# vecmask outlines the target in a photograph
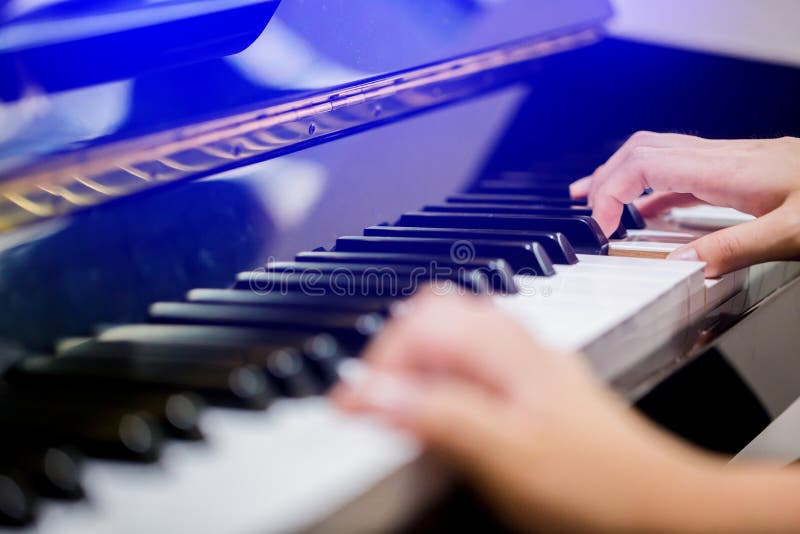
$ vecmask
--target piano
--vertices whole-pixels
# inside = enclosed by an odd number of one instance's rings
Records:
[[[598,375],[653,421],[702,446],[733,456],[748,448],[799,396],[800,363],[788,357],[797,343],[798,263],[765,263],[708,281],[699,262],[665,262],[666,253],[704,233],[748,219],[742,213],[707,207],[679,209],[647,221],[631,205],[611,239],[602,236],[587,206],[568,198],[567,183],[589,173],[637,130],[676,131],[728,138],[800,136],[800,71],[791,62],[741,57],[608,35],[613,8],[606,0],[394,0],[195,0],[45,1],[9,0],[0,4],[0,523],[21,532],[367,532],[441,528],[461,513],[458,482],[411,438],[386,428],[377,421],[338,413],[323,396],[400,302],[428,281],[448,290],[484,293],[547,343],[583,352]]]

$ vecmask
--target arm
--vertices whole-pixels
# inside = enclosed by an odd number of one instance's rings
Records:
[[[731,207],[758,217],[753,221],[713,233],[685,246],[673,253],[672,259],[698,259],[707,262],[706,275],[712,277],[756,263],[775,260],[800,258],[800,139],[787,137],[767,140],[710,140],[686,135],[639,132],[589,177],[580,180],[572,185],[571,192],[574,197],[588,197],[598,222],[608,236],[618,224],[623,204],[636,201],[645,215],[652,216],[672,207],[703,203]],[[656,193],[647,197],[639,198],[648,187]]]
[[[502,516],[517,527],[595,530],[678,531],[787,531],[800,529],[800,469],[777,471],[765,466],[735,467],[668,436],[635,414],[624,402],[599,384],[577,356],[539,346],[520,326],[486,301],[471,297],[440,297],[428,295],[413,299],[409,312],[394,320],[371,344],[364,355],[370,370],[365,380],[339,387],[333,398],[347,410],[375,412],[420,437],[432,450],[469,477]]]

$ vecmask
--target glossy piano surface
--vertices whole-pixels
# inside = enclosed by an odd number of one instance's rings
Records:
[[[502,72],[478,63],[479,78],[446,80],[444,84],[367,106],[345,105],[326,122],[307,122],[301,131],[265,131],[285,138],[257,143],[280,150],[234,155],[240,145],[219,141],[203,153],[212,166],[182,166],[180,161],[151,154],[165,140],[189,138],[194,131],[216,131],[215,121],[253,122],[261,112],[318,94],[339,103],[348,89],[400,71],[420,76],[431,66],[454,57],[471,57],[527,39],[537,42],[594,28],[610,14],[606,1],[576,0],[555,5],[546,2],[449,0],[434,2],[285,1],[281,2],[165,2],[155,5],[138,2],[57,2],[26,12],[27,1],[5,4],[1,63],[11,69],[2,79],[0,154],[0,219],[5,227],[23,226],[4,235],[2,270],[6,278],[2,334],[43,349],[61,335],[83,335],[95,324],[140,319],[147,303],[159,298],[175,298],[192,287],[225,285],[233,273],[263,264],[268,255],[285,258],[419,205],[419,192],[454,191],[474,175],[520,93],[507,85],[539,67],[529,61]],[[220,35],[247,35],[257,18],[264,30],[245,50],[231,55],[231,46],[203,46],[204,41],[188,43],[196,57],[177,60],[165,43],[160,65],[142,66],[135,60],[153,51],[136,49],[137,32],[109,58],[102,47],[86,58],[68,46],[87,20],[104,20],[111,26],[94,28],[94,34],[120,36],[112,30],[121,18],[135,18],[143,28],[174,37],[175,27],[155,24],[163,8],[198,9],[213,16],[220,11],[253,15],[244,27],[239,19],[212,28]],[[199,182],[179,184],[172,181],[245,164],[457,101],[469,96],[481,99],[331,144]],[[40,81],[24,50],[42,51],[20,37],[29,25],[53,32],[50,52],[104,80],[85,87],[80,69],[50,69]],[[82,172],[99,161],[113,169],[102,177]],[[144,165],[114,159],[143,151]],[[128,193],[153,188],[158,191],[126,199]],[[188,38],[209,25],[184,28]],[[129,67],[128,77],[121,77],[114,64]],[[351,205],[353,196],[374,201]],[[55,31],[60,20],[66,30]]]
[[[0,91],[4,120],[0,148],[0,171],[6,180],[19,175],[18,167],[36,158],[179,127],[252,110],[264,110],[318,93],[353,87],[389,74],[411,70],[527,39],[568,35],[587,28],[595,28],[611,14],[604,0],[571,0],[556,4],[518,0],[487,2],[475,0],[443,0],[431,3],[408,0],[393,2],[362,0],[243,0],[235,2],[174,0],[155,4],[133,0],[111,3],[90,1],[37,3],[17,0],[5,4],[0,20]],[[121,42],[94,42],[104,36],[113,36]]]
[[[800,86],[796,70],[608,39],[586,49],[537,61],[525,84],[512,85],[474,99],[268,161],[200,181],[175,184],[158,191],[20,228],[2,235],[2,288],[0,334],[42,349],[61,336],[90,334],[96,324],[142,320],[149,301],[179,298],[193,287],[225,287],[235,273],[262,265],[267,258],[289,259],[300,251],[331,245],[341,235],[357,235],[361,230],[466,190],[473,179],[505,170],[536,169],[539,174],[563,181],[590,171],[636,129],[689,131],[715,137],[752,137],[799,133],[800,115],[791,102]],[[69,107],[51,107],[50,114],[70,123]],[[34,125],[20,132],[36,138]]]

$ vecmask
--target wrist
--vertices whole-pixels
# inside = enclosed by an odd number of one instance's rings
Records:
[[[652,460],[652,466],[643,477],[645,483],[636,488],[637,496],[633,497],[637,508],[632,511],[630,524],[626,525],[624,530],[639,532],[678,532],[719,531],[707,525],[715,523],[709,516],[709,497],[715,495],[722,483],[721,473],[724,469],[724,462],[686,448],[682,451],[683,446],[676,443],[670,443],[668,448],[654,444],[654,450],[660,452],[664,457]]]
[[[661,532],[797,532],[800,528],[800,470],[784,471],[762,465],[742,468],[728,465],[722,460],[712,459],[699,454],[690,463],[674,470],[675,476],[665,484],[658,493],[661,497],[650,512],[650,520],[635,526],[634,530],[645,530]]]
[[[792,260],[800,258],[800,190],[797,190],[788,196],[785,202],[782,217],[781,239],[782,243],[781,248],[784,252],[785,259]]]

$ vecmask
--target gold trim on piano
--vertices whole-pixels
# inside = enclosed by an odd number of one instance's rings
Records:
[[[600,37],[597,28],[590,28],[568,35],[545,40],[535,39],[519,41],[480,53],[377,79],[348,88],[312,95],[298,100],[132,139],[89,148],[38,162],[14,172],[0,184],[0,231],[44,218],[61,215],[173,181],[206,176],[219,171],[267,159],[280,149],[281,153],[304,142],[373,125],[432,107],[479,95],[489,89],[519,80],[519,75],[503,69],[594,42]]]

